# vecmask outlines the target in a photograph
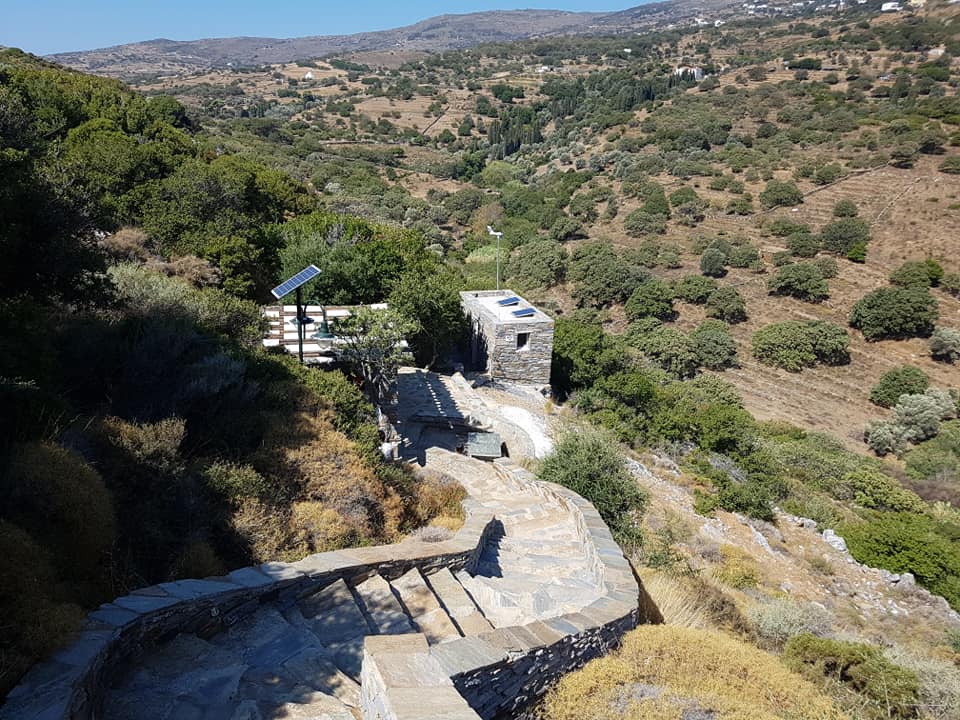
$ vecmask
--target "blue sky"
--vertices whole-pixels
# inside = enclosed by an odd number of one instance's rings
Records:
[[[391,28],[412,23],[434,15],[496,9],[543,8],[570,10],[613,11],[635,6],[645,0],[496,0],[458,1],[421,0],[406,2],[395,0],[314,0],[310,2],[291,0],[162,0],[0,0],[0,45],[13,46],[37,54],[82,50],[163,37],[178,40],[212,37],[251,36],[289,37],[348,33]]]

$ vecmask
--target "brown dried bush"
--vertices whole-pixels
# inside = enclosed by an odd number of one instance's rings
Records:
[[[108,570],[110,552],[117,534],[112,498],[101,476],[79,456],[61,447],[47,443],[27,443],[14,448],[6,473],[0,479],[0,497],[4,497],[3,512],[5,518],[28,532],[44,547],[54,553],[52,561],[61,580],[71,579],[75,584],[75,597],[86,602],[100,602],[109,593]]]
[[[97,244],[113,259],[119,261],[145,262],[151,255],[147,248],[148,238],[145,232],[138,228],[130,227],[124,227],[116,232],[101,239]]]

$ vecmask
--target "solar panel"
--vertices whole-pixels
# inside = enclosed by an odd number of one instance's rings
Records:
[[[515,296],[511,296],[500,300],[496,303],[501,307],[505,307],[519,304],[520,298]]]
[[[535,308],[525,308],[521,309],[512,311],[512,315],[518,318],[530,317],[535,315]]]
[[[279,299],[292,292],[321,273],[316,266],[311,264],[306,268],[273,289],[271,291],[275,298]]]

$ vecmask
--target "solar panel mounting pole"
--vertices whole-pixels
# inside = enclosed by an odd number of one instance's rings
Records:
[[[283,322],[283,308],[282,299],[296,290],[296,316],[299,360],[303,365],[303,346],[306,316],[302,298],[302,286],[322,272],[315,265],[311,264],[298,273],[271,290],[271,294],[280,302],[280,310],[281,326]],[[285,345],[282,338],[280,343]]]

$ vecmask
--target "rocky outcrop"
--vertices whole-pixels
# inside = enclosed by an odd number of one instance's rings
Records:
[[[427,466],[456,478],[468,491],[465,526],[451,539],[433,544],[412,539],[395,545],[352,549],[314,555],[295,563],[271,563],[237,570],[224,577],[172,582],[138,590],[94,611],[76,642],[30,672],[0,711],[0,720],[56,719],[219,718],[243,720],[272,717],[344,719],[493,718],[525,707],[561,675],[616,644],[624,631],[637,625],[639,586],[630,566],[592,505],[567,489],[539,481],[508,461],[489,464],[435,448],[427,450]]]

